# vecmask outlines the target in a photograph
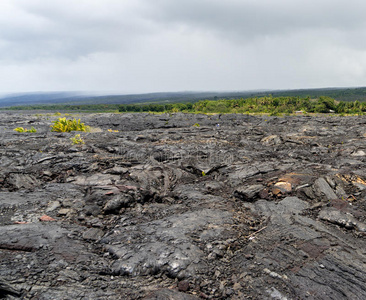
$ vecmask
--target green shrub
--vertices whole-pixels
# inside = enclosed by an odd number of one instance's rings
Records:
[[[32,129],[27,129],[22,127],[18,127],[13,130],[16,131],[20,133],[35,133],[38,131],[33,127],[30,128]]]
[[[73,137],[69,139],[71,140],[73,145],[80,144],[85,144],[84,140],[81,138],[80,134],[77,134]]]
[[[56,121],[53,121],[54,125],[51,125],[51,131],[58,132],[62,132],[81,131],[89,131],[91,127],[85,125],[84,123],[81,123],[80,119],[76,120],[77,119],[70,120],[66,119],[66,117],[62,118],[60,118]]]
[[[18,127],[13,130],[21,133],[24,132],[27,132],[25,131],[27,130],[22,127]]]
[[[196,127],[200,127],[200,124],[196,123],[192,126]]]

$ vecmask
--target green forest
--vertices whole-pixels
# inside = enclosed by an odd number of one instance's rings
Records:
[[[143,104],[82,104],[78,105],[64,104],[41,105],[21,106],[15,106],[2,109],[13,110],[40,110],[63,111],[105,112],[146,112],[161,113],[165,112],[170,113],[178,112],[191,113],[263,113],[273,115],[292,114],[297,112],[308,113],[326,113],[349,114],[366,114],[366,102],[361,102],[357,100],[352,102],[339,101],[327,96],[320,96],[319,98],[313,99],[308,96],[304,97],[294,96],[285,96],[275,97],[269,94],[268,96],[247,98],[208,100],[203,100],[193,103],[189,102],[183,103],[173,103],[161,104],[157,103]]]
[[[350,114],[361,114],[366,113],[366,102],[358,102],[360,101],[349,102],[337,101],[332,98],[325,96],[321,96],[317,99],[310,99],[310,97],[278,97],[267,96],[263,97],[232,99],[208,100],[202,100],[195,103],[156,104],[151,104],[139,105],[135,104],[125,105],[120,105],[119,112],[177,112],[200,113],[264,113],[272,115],[291,114],[298,112],[309,113],[327,113]]]

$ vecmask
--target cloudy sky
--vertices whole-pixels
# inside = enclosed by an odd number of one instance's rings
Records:
[[[173,0],[0,0],[0,94],[6,93],[36,91],[92,91],[116,93],[138,93],[168,91],[184,91],[276,89],[359,86],[366,86],[366,1],[360,0]]]

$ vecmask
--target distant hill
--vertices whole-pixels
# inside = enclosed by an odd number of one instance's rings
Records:
[[[327,96],[339,101],[344,101],[348,102],[353,101],[366,101],[366,87],[357,87],[355,88],[330,88],[308,89],[286,90],[271,91],[262,93],[255,94],[257,96],[264,96],[270,94],[277,97],[280,96],[295,96],[304,97],[309,96],[312,98],[317,98],[321,96]]]
[[[78,105],[87,104],[131,104],[154,103],[163,103],[196,102],[205,99],[211,100],[258,97],[272,95],[276,97],[285,96],[293,96],[317,98],[320,96],[326,96],[343,101],[366,101],[366,87],[360,87],[356,88],[333,88],[311,89],[285,90],[251,91],[205,92],[180,92],[158,93],[119,95],[90,95],[78,93],[66,92],[40,93],[30,93],[2,96],[0,96],[0,107],[39,105],[64,104]]]
[[[57,92],[53,93],[35,93],[15,95],[11,95],[0,97],[0,107],[19,106],[35,105],[68,104],[80,105],[87,104],[125,104],[158,103],[195,102],[204,99],[209,99],[222,98],[229,94],[233,97],[249,97],[252,92],[232,92],[228,93],[218,92],[181,92],[159,93],[138,94],[120,95],[105,95],[101,96],[80,94],[67,92]]]
[[[3,96],[0,96],[0,107],[19,106],[31,105],[36,104],[41,104],[45,105],[50,104],[61,104],[67,102],[74,102],[74,103],[79,101],[81,96],[75,93],[67,92],[54,92],[50,93],[33,93],[15,94]]]

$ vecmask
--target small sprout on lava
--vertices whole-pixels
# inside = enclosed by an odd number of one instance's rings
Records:
[[[69,139],[71,140],[73,145],[81,144],[85,144],[84,140],[81,138],[80,134],[77,134],[73,137]]]

